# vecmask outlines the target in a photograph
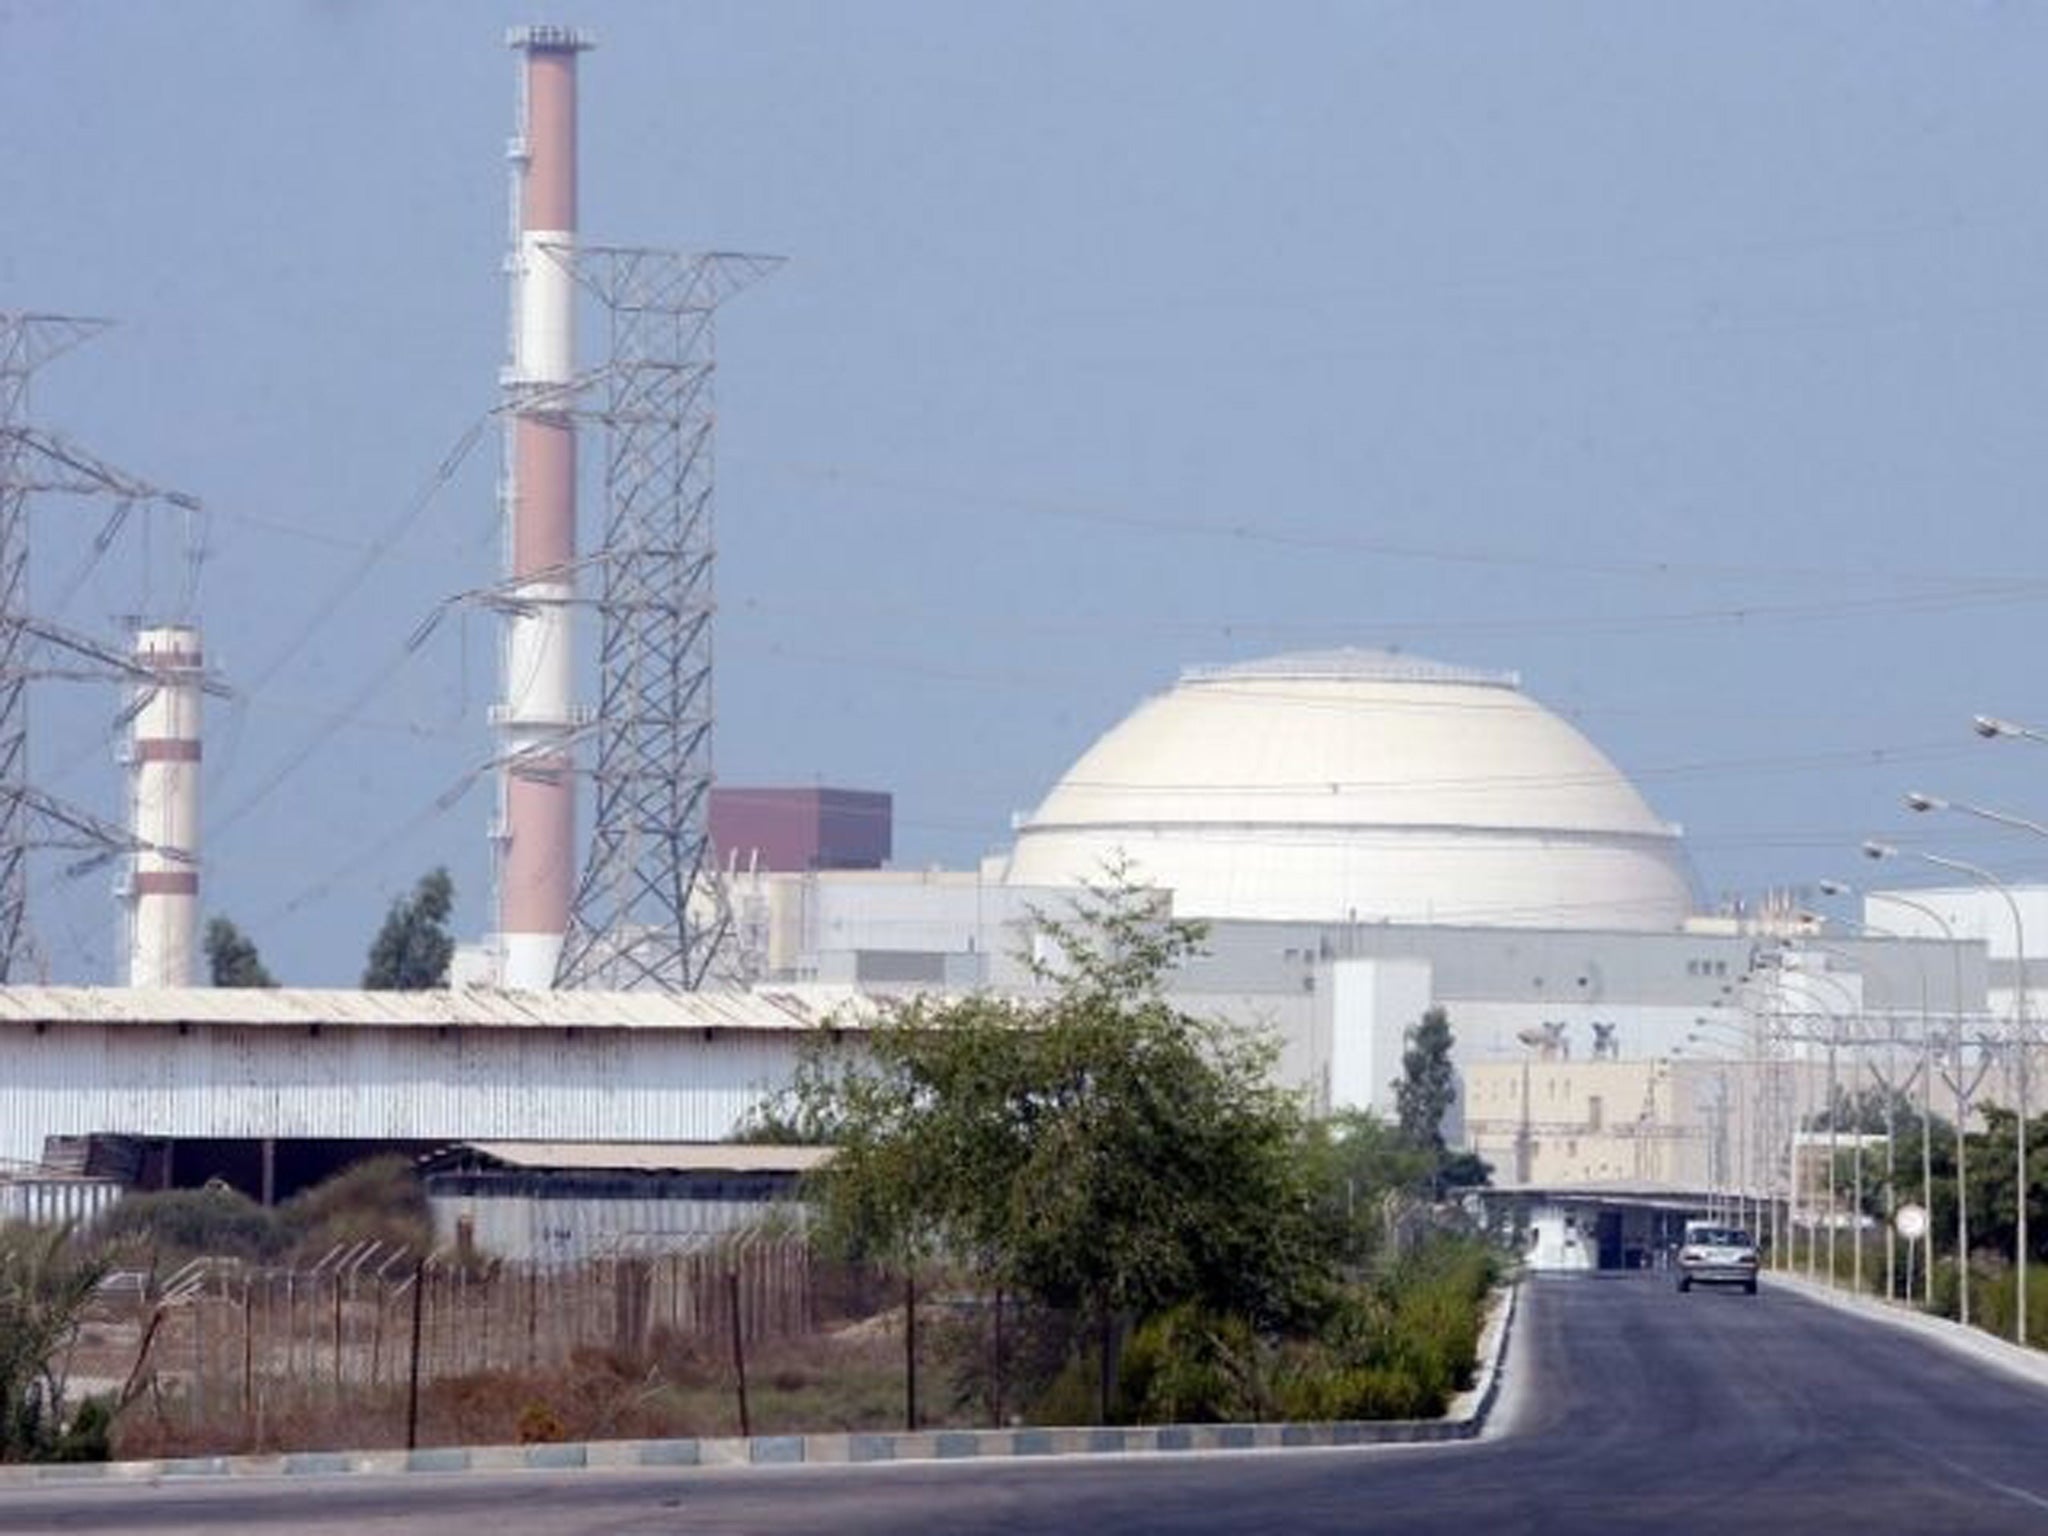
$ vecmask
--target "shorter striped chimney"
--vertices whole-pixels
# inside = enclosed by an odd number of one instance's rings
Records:
[[[192,985],[197,936],[202,657],[200,635],[196,627],[178,625],[143,629],[136,638],[135,661],[154,681],[136,683],[131,758],[131,830],[140,847],[134,854],[128,894],[130,909],[128,979],[133,987],[172,987]]]

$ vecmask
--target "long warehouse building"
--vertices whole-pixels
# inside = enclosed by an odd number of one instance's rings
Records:
[[[118,1172],[141,1186],[188,1186],[214,1177],[277,1198],[379,1148],[420,1152],[455,1141],[706,1143],[730,1138],[765,1099],[790,1080],[804,1040],[823,1028],[858,1028],[873,1011],[844,989],[786,989],[688,995],[509,992],[481,987],[415,993],[274,989],[9,987],[0,998],[0,1165],[70,1164],[82,1172],[91,1147],[120,1150],[132,1163]]]

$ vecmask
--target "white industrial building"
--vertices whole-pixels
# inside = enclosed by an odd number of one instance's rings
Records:
[[[1448,1011],[1465,1075],[1506,1074],[1457,1127],[1507,1177],[1698,1179],[1719,1135],[1711,1116],[1731,1060],[1818,1057],[1830,1019],[1894,1017],[1902,1033],[1926,1012],[1983,1019],[2010,1009],[2000,935],[1959,891],[1953,915],[1913,928],[1886,915],[1847,939],[1783,903],[1741,918],[1697,913],[1680,836],[1584,735],[1522,693],[1515,679],[1379,652],[1337,650],[1192,671],[1104,734],[1018,825],[1015,850],[970,872],[829,872],[741,877],[734,894],[755,975],[851,985],[868,992],[974,985],[1026,990],[1032,911],[1056,911],[1113,864],[1170,894],[1175,913],[1207,924],[1206,950],[1174,979],[1181,1006],[1271,1030],[1281,1044],[1279,1071],[1318,1107],[1389,1110],[1407,1031],[1431,1005]],[[1535,1116],[1505,1105],[1528,1062],[1579,1063],[1572,1108]]]
[[[1020,827],[1006,877],[1015,885],[1061,885],[1098,877],[1107,859],[1127,858],[1138,878],[1173,890],[1178,911],[1212,919],[1673,930],[1690,915],[1694,901],[1677,829],[1659,820],[1625,778],[1580,732],[1521,693],[1514,675],[1473,671],[1388,653],[1345,649],[1188,671],[1172,690],[1147,701],[1088,750]]]
[[[66,1160],[82,1171],[80,1149],[96,1140],[128,1149],[128,1177],[147,1185],[191,1185],[216,1176],[269,1196],[365,1151],[395,1148],[424,1152],[454,1142],[711,1143],[730,1138],[765,1097],[789,1080],[803,1040],[822,1028],[858,1029],[869,1012],[847,993],[779,989],[682,995],[498,991],[364,992],[281,989],[109,989],[8,987],[0,999],[0,1168]]]
[[[1502,1182],[1596,1182],[1622,1176],[1682,1185],[1762,1174],[1766,1064],[1778,1118],[1815,1104],[1814,1074],[1851,1028],[1896,1050],[1964,1020],[1973,1038],[2000,1030],[2018,998],[2018,938],[1983,892],[1869,893],[1867,930],[1843,939],[1789,908],[1738,918],[1696,914],[1680,839],[1597,748],[1502,677],[1372,652],[1330,652],[1194,671],[1104,735],[1018,824],[1015,849],[972,870],[733,874],[729,894],[746,991],[670,995],[456,989],[427,993],[0,988],[0,1158],[25,1164],[96,1135],[154,1149],[142,1181],[192,1183],[218,1164],[247,1189],[292,1186],[291,1149],[439,1148],[460,1142],[695,1145],[727,1138],[792,1072],[802,1039],[824,1026],[858,1030],[891,995],[1030,990],[1035,913],[1062,913],[1081,885],[1118,863],[1209,929],[1205,948],[1172,981],[1180,1006],[1274,1033],[1280,1075],[1318,1109],[1389,1109],[1407,1032],[1432,1005],[1449,1012],[1466,1089],[1452,1132],[1489,1158]],[[2048,936],[2048,891],[2026,904]]]

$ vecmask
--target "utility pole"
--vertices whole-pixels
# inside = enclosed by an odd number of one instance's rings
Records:
[[[594,823],[556,979],[557,986],[692,991],[711,978],[731,924],[723,889],[709,865],[708,800],[712,778],[713,318],[720,302],[780,265],[780,258],[584,245],[573,254],[574,272],[609,316],[609,356],[598,373],[604,397],[594,413],[606,430],[606,522],[598,566],[601,694],[595,720]]]
[[[122,852],[144,851],[133,835],[35,789],[28,780],[28,684],[41,676],[123,679],[153,688],[156,677],[123,652],[33,615],[28,590],[29,502],[36,493],[108,496],[117,504],[104,541],[135,505],[158,504],[195,514],[200,504],[192,497],[159,489],[106,463],[82,447],[29,424],[28,401],[31,377],[46,363],[99,335],[110,322],[82,317],[0,310],[0,984],[32,979],[39,968],[27,914],[27,854],[31,848],[64,848],[84,853],[79,870]],[[38,648],[56,647],[89,664],[89,671],[38,669],[32,664]]]

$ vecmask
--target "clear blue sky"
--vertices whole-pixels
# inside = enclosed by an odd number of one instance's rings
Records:
[[[2041,655],[2048,568],[2048,9],[2003,5],[1153,3],[472,5],[0,1],[0,307],[110,315],[120,327],[42,375],[37,418],[211,508],[199,606],[213,661],[241,696],[209,717],[205,909],[235,917],[286,980],[348,984],[385,905],[437,861],[454,871],[465,936],[486,924],[488,784],[438,812],[435,800],[489,755],[495,632],[474,616],[408,655],[405,639],[436,601],[495,577],[494,439],[410,517],[449,446],[491,405],[504,346],[505,141],[514,126],[509,23],[546,19],[596,30],[583,70],[584,229],[606,240],[783,253],[790,265],[725,311],[721,328],[717,768],[726,782],[835,783],[895,792],[899,863],[961,863],[995,847],[1087,742],[1185,665],[1343,643],[1519,671],[1686,826],[1705,895],[1863,875],[1855,844],[1876,833],[2040,876],[2048,846],[1902,810],[1908,788],[2048,815],[2048,749],[1972,738],[1977,710],[2048,723]],[[104,630],[167,601],[177,528],[154,521],[83,582],[72,580],[100,510],[50,501],[36,511],[36,591],[71,624]],[[119,817],[109,688],[48,685],[35,698],[37,772],[54,790]],[[106,870],[71,879],[39,862],[34,911],[58,980],[108,980],[116,963]]]

